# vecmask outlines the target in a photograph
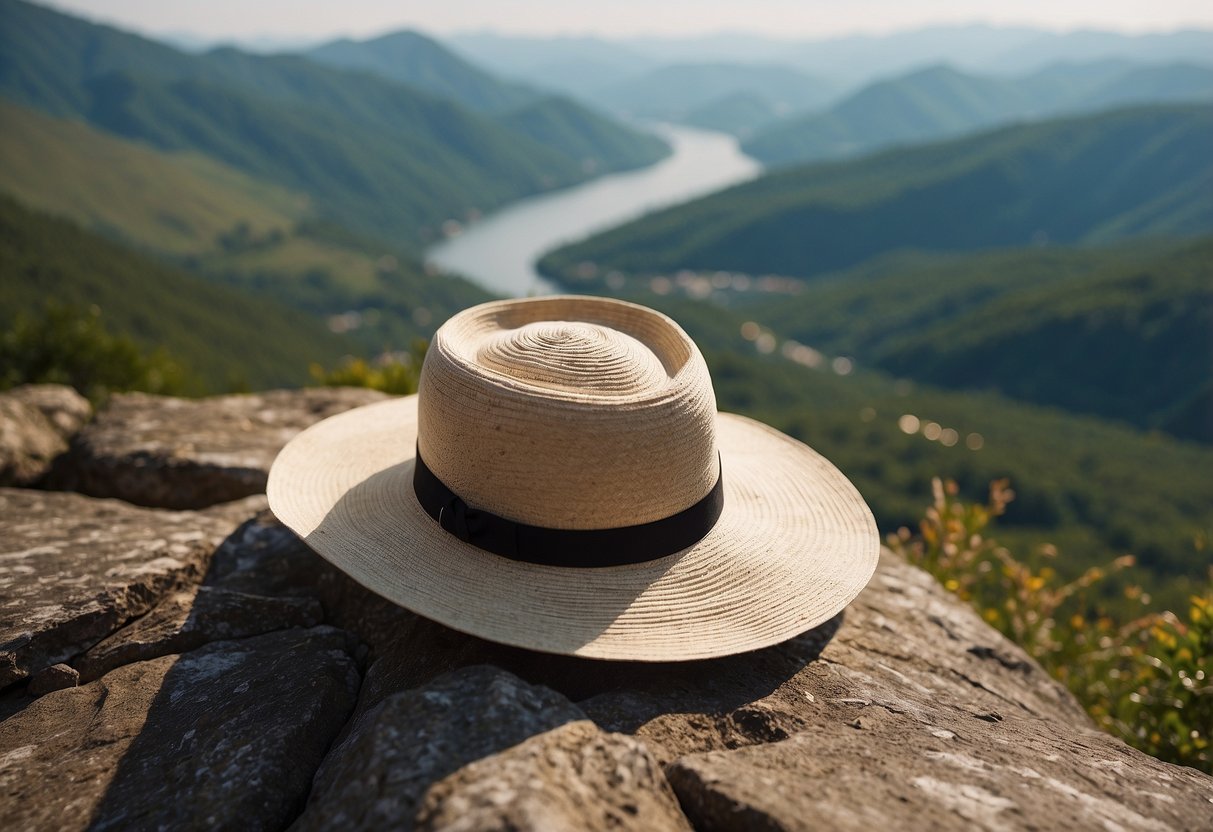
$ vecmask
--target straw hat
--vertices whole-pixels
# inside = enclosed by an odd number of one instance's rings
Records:
[[[573,296],[490,302],[456,314],[436,332],[422,369],[419,394],[350,410],[308,428],[285,446],[271,469],[267,490],[272,511],[316,551],[370,590],[425,617],[487,640],[553,653],[618,660],[675,661],[734,654],[781,642],[835,616],[859,593],[874,572],[880,546],[874,520],[862,497],[840,472],[812,449],[756,421],[717,411],[707,365],[694,343],[674,321],[656,311],[621,301]]]

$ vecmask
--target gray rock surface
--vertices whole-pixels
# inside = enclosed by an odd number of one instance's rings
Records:
[[[1080,728],[1060,729],[1055,723],[1014,714],[990,723],[955,708],[940,709],[928,725],[915,714],[878,708],[865,712],[853,722],[823,721],[784,741],[732,751],[690,755],[673,762],[665,771],[696,830],[836,830],[863,832],[890,825],[900,829],[1020,829],[1207,830],[1213,820],[1213,781],[1192,769],[1171,766],[1132,750],[1106,734]]]
[[[210,642],[241,638],[293,627],[312,627],[323,621],[323,610],[318,600],[311,598],[276,598],[237,592],[211,586],[194,586],[166,596],[150,612],[95,645],[74,662],[82,681],[91,681],[124,664],[192,650]]]
[[[879,823],[909,828],[1040,828],[1041,818],[1062,817],[1075,829],[1105,829],[1104,819],[1128,828],[1190,828],[1213,807],[1213,778],[1156,761],[1097,731],[1071,696],[1023,653],[922,572],[886,551],[872,583],[843,615],[824,626],[768,650],[710,661],[673,665],[616,664],[543,656],[490,644],[399,613],[389,629],[399,640],[381,640],[363,687],[362,701],[374,701],[392,687],[421,685],[441,665],[486,661],[566,694],[602,729],[634,735],[667,767],[696,828],[748,829],[801,829]],[[1006,785],[1033,780],[1033,771],[1048,788],[1031,794],[1032,808],[982,815],[973,808],[986,802],[991,783],[1001,778]],[[770,768],[812,773],[817,785],[805,789],[798,773],[781,780],[760,766],[768,754],[776,755]],[[354,589],[344,603],[362,608],[362,623],[374,621],[373,601],[354,604]],[[955,767],[986,765],[985,780],[962,777]],[[933,806],[918,823],[914,799]],[[750,790],[734,794],[727,785],[736,779]],[[1167,791],[1144,788],[1151,781],[1171,783]],[[1114,773],[1093,781],[1091,770]],[[831,773],[838,773],[840,786],[831,787]],[[864,785],[874,776],[885,786]],[[1116,773],[1132,768],[1134,779]]]
[[[620,689],[591,696],[579,704],[604,729],[637,733],[666,762],[688,753],[779,741],[825,721],[847,722],[881,708],[911,713],[928,724],[941,709],[957,708],[974,715],[1015,714],[1088,729],[1091,723],[1074,698],[1021,650],[983,622],[974,611],[941,588],[930,576],[886,551],[868,588],[833,622],[769,650],[678,668],[636,668]]]
[[[32,677],[27,689],[28,696],[38,697],[54,691],[77,686],[80,681],[80,673],[70,665],[64,664],[56,664],[41,670]]]
[[[461,669],[421,687],[396,694],[379,703],[354,721],[345,739],[331,751],[317,775],[307,809],[294,828],[298,830],[342,829],[346,830],[409,829],[429,785],[462,767],[568,722],[584,719],[584,714],[561,695],[549,689],[531,685],[496,668],[481,666]]]
[[[90,401],[70,386],[61,384],[27,384],[15,387],[0,395],[20,401],[39,410],[55,428],[63,438],[69,439],[83,427],[92,417],[93,411]]]
[[[196,511],[154,510],[72,495],[0,488],[0,685],[0,826],[17,828],[144,827],[334,828],[519,829],[531,828],[868,829],[1206,829],[1213,814],[1213,778],[1153,760],[1094,730],[1080,706],[1033,662],[925,574],[886,552],[869,587],[835,620],[768,650],[710,661],[659,665],[595,662],[532,653],[465,636],[394,606],[342,575],[276,522],[259,496]],[[270,464],[274,420],[221,434],[205,453],[197,443],[197,414],[247,412],[249,396],[192,403],[142,397],[128,411],[131,440],[107,459],[116,482],[199,498],[230,473]],[[261,397],[274,413],[306,413],[322,390]],[[29,693],[67,683],[80,671],[96,681],[30,698]],[[123,431],[113,425],[95,433],[117,448]],[[40,685],[14,684],[41,670]]]
[[[245,513],[244,520],[215,552],[207,578],[208,584],[229,590],[265,596],[302,597],[319,597],[327,584],[347,581],[341,573],[317,555],[292,532],[276,520],[269,510],[252,510]],[[220,506],[209,511],[219,511]]]
[[[35,484],[47,474],[56,458],[68,449],[68,441],[91,416],[91,404],[72,388],[61,385],[23,385],[0,394],[0,486],[9,485],[25,486]]]
[[[474,762],[429,788],[418,818],[417,829],[429,832],[471,832],[476,829],[509,832],[559,830],[663,832],[687,832],[691,829],[657,762],[642,742],[624,735],[604,733],[589,721],[578,721],[542,734],[496,755]]]
[[[68,454],[48,477],[52,487],[103,497],[115,497],[138,505],[180,509],[197,508],[234,500],[264,491],[270,465],[280,448],[299,431],[330,415],[386,398],[381,392],[353,388],[317,388],[190,400],[135,393],[115,395],[94,421],[78,434]]]
[[[167,512],[136,508],[115,500],[97,500],[73,494],[0,488],[0,631],[0,688],[84,651],[126,622],[149,611],[167,592],[200,579],[212,551],[233,527],[221,513]]]
[[[299,810],[305,800],[313,771],[354,705],[359,678],[346,633],[323,627],[272,633],[240,641],[215,643],[181,656],[169,656],[124,666],[89,684],[44,695],[0,724],[0,802],[9,829],[282,829]]]

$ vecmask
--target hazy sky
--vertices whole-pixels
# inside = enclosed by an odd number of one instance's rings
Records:
[[[809,37],[861,32],[878,33],[939,23],[981,22],[1031,25],[1049,29],[1096,28],[1138,32],[1164,30],[1187,26],[1213,27],[1212,0],[933,0],[597,0],[433,0],[397,2],[386,0],[64,0],[47,3],[89,18],[146,33],[191,33],[213,39],[261,37],[319,39],[338,34],[364,36],[407,27],[435,33],[488,29],[518,34],[687,35],[729,30],[790,37]]]

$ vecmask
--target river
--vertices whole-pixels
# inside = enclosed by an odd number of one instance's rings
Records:
[[[674,151],[669,157],[647,168],[605,176],[578,186],[522,200],[471,225],[427,251],[427,260],[446,271],[461,274],[492,292],[510,296],[551,293],[555,288],[533,268],[540,256],[558,246],[636,218],[656,209],[690,199],[757,176],[761,165],[741,152],[735,139],[727,134],[671,125],[657,125],[650,128],[668,141]]]

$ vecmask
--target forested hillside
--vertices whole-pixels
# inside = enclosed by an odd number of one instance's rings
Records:
[[[242,229],[246,237],[263,238],[289,233],[294,224],[314,211],[308,196],[255,179],[231,167],[194,152],[169,153],[107,134],[78,121],[54,117],[0,100],[0,190],[37,209],[66,217],[144,249],[176,255],[205,253],[221,245],[224,237]]]
[[[85,231],[71,223],[30,212],[8,198],[0,199],[0,329],[9,330],[20,315],[35,320],[50,303],[86,313],[94,306],[108,331],[129,336],[146,349],[162,348],[201,384],[190,391],[195,393],[301,385],[308,380],[308,362],[333,363],[357,346],[354,342],[330,332],[318,318],[275,301],[211,283],[149,259]]]
[[[947,387],[997,390],[1011,397],[1107,417],[1201,441],[1213,442],[1213,410],[1209,409],[1213,364],[1213,239],[1192,242],[1075,249],[1025,249],[966,256],[903,256],[886,258],[810,284],[796,297],[747,307],[746,311],[783,334],[830,353],[842,353],[897,375]]]
[[[545,96],[498,115],[498,121],[520,134],[527,136],[580,162],[585,172],[628,169],[650,164],[665,155],[668,149],[663,141],[654,136],[641,135],[599,115],[568,98],[556,96]]]
[[[769,273],[805,278],[857,264],[880,254],[906,248],[953,251],[1047,243],[1100,243],[1137,236],[1183,236],[1213,231],[1213,109],[1172,105],[1128,110],[1013,127],[958,140],[888,152],[858,160],[775,171],[753,181],[647,217],[554,252],[540,263],[546,272],[574,281],[581,263],[650,274],[677,269],[729,270],[758,275]]]
[[[461,278],[427,274],[417,259],[406,251],[317,219],[307,198],[266,184],[195,153],[166,153],[104,134],[79,123],[50,117],[12,105],[0,104],[9,130],[0,135],[0,189],[46,212],[74,219],[87,228],[167,259],[213,282],[242,287],[326,319],[340,315],[355,344],[370,352],[406,347],[415,336],[427,337],[446,316],[489,295]]]

